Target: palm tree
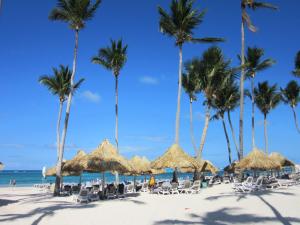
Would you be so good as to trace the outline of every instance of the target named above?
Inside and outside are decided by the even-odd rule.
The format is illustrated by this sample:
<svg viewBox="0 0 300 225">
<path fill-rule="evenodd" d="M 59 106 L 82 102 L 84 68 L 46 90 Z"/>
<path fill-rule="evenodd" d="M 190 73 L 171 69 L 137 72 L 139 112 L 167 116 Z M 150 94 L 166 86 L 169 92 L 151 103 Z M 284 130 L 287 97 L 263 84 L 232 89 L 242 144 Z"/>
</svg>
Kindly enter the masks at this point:
<svg viewBox="0 0 300 225">
<path fill-rule="evenodd" d="M 112 71 L 113 74 L 115 78 L 115 99 L 116 97 L 115 109 L 116 117 L 115 138 L 117 149 L 119 152 L 118 143 L 118 80 L 120 72 L 127 60 L 127 45 L 123 46 L 122 40 L 118 40 L 118 41 L 111 40 L 111 45 L 105 48 L 100 49 L 98 55 L 99 56 L 94 56 L 92 59 L 92 63 L 93 63 L 101 65 L 107 69 Z"/>
<path fill-rule="evenodd" d="M 70 80 L 72 75 L 72 71 L 70 70 L 69 70 L 68 66 L 64 67 L 65 66 L 61 65 L 60 64 L 59 69 L 53 67 L 53 71 L 54 75 L 47 76 L 47 75 L 42 76 L 39 78 L 39 82 L 48 88 L 50 92 L 54 95 L 57 95 L 59 98 L 59 112 L 58 116 L 56 133 L 57 137 L 57 162 L 59 158 L 60 146 L 60 127 L 61 117 L 63 105 L 67 98 L 71 90 L 71 85 Z M 73 92 L 75 92 L 80 86 L 84 79 L 80 79 L 74 86 L 73 88 Z M 57 176 L 59 176 L 60 175 L 58 173 Z M 57 178 L 60 179 L 59 177 Z"/>
<path fill-rule="evenodd" d="M 267 155 L 268 153 L 268 147 L 267 126 L 267 116 L 271 110 L 275 108 L 279 104 L 281 100 L 281 96 L 279 92 L 277 90 L 277 85 L 269 86 L 268 82 L 266 81 L 262 83 L 258 83 L 258 87 L 254 89 L 255 102 L 260 111 L 263 113 L 264 117 L 264 126 L 265 146 L 265 151 Z"/>
<path fill-rule="evenodd" d="M 230 127 L 232 135 L 236 150 L 238 158 L 239 161 L 240 159 L 240 153 L 238 148 L 238 144 L 236 138 L 233 125 L 232 126 L 231 116 L 231 112 L 235 110 L 239 105 L 240 95 L 238 86 L 235 84 L 229 86 L 226 91 L 228 96 L 227 105 L 227 117 Z"/>
<path fill-rule="evenodd" d="M 58 0 L 57 7 L 53 9 L 50 13 L 49 18 L 51 20 L 57 20 L 68 23 L 70 29 L 75 30 L 75 42 L 73 62 L 72 75 L 70 80 L 71 90 L 67 99 L 67 103 L 65 120 L 62 134 L 62 138 L 60 146 L 60 152 L 59 159 L 57 165 L 57 174 L 58 174 L 55 185 L 55 195 L 59 192 L 61 172 L 61 167 L 64 153 L 64 149 L 67 131 L 71 105 L 74 83 L 74 79 L 76 71 L 77 58 L 78 42 L 79 31 L 85 27 L 86 21 L 91 20 L 102 0 L 97 0 L 93 5 L 91 0 Z"/>
<path fill-rule="evenodd" d="M 240 88 L 240 112 L 239 129 L 239 133 L 240 153 L 240 157 L 243 158 L 243 132 L 244 110 L 244 90 L 245 70 L 244 66 L 245 62 L 245 31 L 244 27 L 246 23 L 246 25 L 250 31 L 255 32 L 256 32 L 256 28 L 252 23 L 249 15 L 247 12 L 247 8 L 252 10 L 254 11 L 261 8 L 266 8 L 271 9 L 276 11 L 277 7 L 271 4 L 254 0 L 241 0 L 241 69 Z"/>
<path fill-rule="evenodd" d="M 207 38 L 197 38 L 193 37 L 193 30 L 201 23 L 202 23 L 205 12 L 204 11 L 200 12 L 198 9 L 194 9 L 193 6 L 194 0 L 172 0 L 170 7 L 171 12 L 168 14 L 164 9 L 159 6 L 158 9 L 160 16 L 159 26 L 162 33 L 175 38 L 175 43 L 179 50 L 179 61 L 178 84 L 177 109 L 176 115 L 175 132 L 175 143 L 179 145 L 179 137 L 180 115 L 181 89 L 182 87 L 182 50 L 184 43 L 190 42 L 195 43 L 210 43 L 214 42 L 223 41 L 223 39 L 217 38 L 205 37 Z"/>
<path fill-rule="evenodd" d="M 216 113 L 212 118 L 213 119 L 219 119 L 221 118 L 227 144 L 228 150 L 229 165 L 231 165 L 232 161 L 230 142 L 228 134 L 224 117 L 225 112 L 229 113 L 232 108 L 233 103 L 233 98 L 235 98 L 234 101 L 236 101 L 236 91 L 238 91 L 238 88 L 234 81 L 233 76 L 232 78 L 227 80 L 224 85 L 219 87 L 216 91 L 212 102 L 212 107 L 215 109 Z"/>
<path fill-rule="evenodd" d="M 300 101 L 300 87 L 296 81 L 292 80 L 287 84 L 286 88 L 282 89 L 281 87 L 282 99 L 284 103 L 289 105 L 291 108 L 293 112 L 294 119 L 297 131 L 300 133 L 300 131 L 297 120 L 297 116 L 295 110 L 295 109 Z"/>
<path fill-rule="evenodd" d="M 225 60 L 222 52 L 220 48 L 216 47 L 212 47 L 204 52 L 201 59 L 197 61 L 194 60 L 193 62 L 198 74 L 199 83 L 199 87 L 200 91 L 204 93 L 205 99 L 204 104 L 206 109 L 205 118 L 205 122 L 201 138 L 200 145 L 197 156 L 199 160 L 202 156 L 202 154 L 209 124 L 210 118 L 210 111 L 212 106 L 212 102 L 217 89 L 227 80 L 223 78 L 229 74 L 225 74 L 224 71 L 230 71 L 229 68 L 230 60 Z"/>
<path fill-rule="evenodd" d="M 256 74 L 272 66 L 275 62 L 275 61 L 269 58 L 267 59 L 261 60 L 264 55 L 264 51 L 262 48 L 252 47 L 254 48 L 248 47 L 246 56 L 245 60 L 246 70 L 246 76 L 250 78 L 251 80 L 251 92 L 252 112 L 252 148 L 256 147 L 255 146 L 255 122 L 254 118 L 255 114 L 255 110 L 254 91 L 254 81 Z"/>
<path fill-rule="evenodd" d="M 190 131 L 192 144 L 195 152 L 195 155 L 197 155 L 197 148 L 195 142 L 193 124 L 193 111 L 192 106 L 193 102 L 197 100 L 196 93 L 200 91 L 199 88 L 199 83 L 197 75 L 197 72 L 194 67 L 195 63 L 191 62 L 187 62 L 185 66 L 186 68 L 187 73 L 182 75 L 182 85 L 189 98 L 190 108 L 189 106 L 190 112 Z M 197 59 L 194 60 L 197 61 Z"/>
<path fill-rule="evenodd" d="M 292 72 L 296 77 L 300 77 L 300 51 L 298 51 L 295 58 L 295 68 Z"/>
</svg>

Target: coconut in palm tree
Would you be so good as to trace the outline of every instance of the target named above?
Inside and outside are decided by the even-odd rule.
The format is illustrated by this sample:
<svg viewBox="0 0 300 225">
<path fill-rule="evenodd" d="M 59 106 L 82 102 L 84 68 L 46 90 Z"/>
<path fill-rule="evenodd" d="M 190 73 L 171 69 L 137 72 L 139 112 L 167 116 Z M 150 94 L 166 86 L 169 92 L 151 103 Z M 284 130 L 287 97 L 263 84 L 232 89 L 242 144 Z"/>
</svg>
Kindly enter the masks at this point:
<svg viewBox="0 0 300 225">
<path fill-rule="evenodd" d="M 250 9 L 254 11 L 258 9 L 265 8 L 275 10 L 277 9 L 277 7 L 269 3 L 262 2 L 254 0 L 241 0 L 240 4 L 241 8 L 241 68 L 240 89 L 240 110 L 239 131 L 240 154 L 241 158 L 243 158 L 243 132 L 244 110 L 244 89 L 245 71 L 244 67 L 245 61 L 245 24 L 251 32 L 256 32 L 257 28 L 253 25 L 249 15 L 246 9 Z"/>
<path fill-rule="evenodd" d="M 61 168 L 64 152 L 65 143 L 68 125 L 70 113 L 74 83 L 74 81 L 76 70 L 77 61 L 78 41 L 79 31 L 85 27 L 87 21 L 92 19 L 97 9 L 101 2 L 101 0 L 97 0 L 93 4 L 91 0 L 58 0 L 57 5 L 54 9 L 50 12 L 49 19 L 54 21 L 58 20 L 59 21 L 66 22 L 69 26 L 75 33 L 75 43 L 73 60 L 72 75 L 70 81 L 71 86 L 71 90 L 68 97 L 67 102 L 66 112 L 64 126 L 62 134 L 62 138 L 60 146 L 60 153 L 57 167 L 59 176 L 61 173 Z M 54 193 L 57 194 L 60 184 L 60 180 L 56 180 L 55 188 L 57 191 Z"/>
<path fill-rule="evenodd" d="M 59 69 L 53 67 L 53 71 L 54 75 L 46 75 L 42 76 L 39 78 L 39 82 L 48 88 L 50 92 L 54 95 L 57 95 L 59 99 L 59 112 L 57 122 L 56 134 L 57 136 L 57 165 L 58 165 L 60 149 L 60 127 L 62 111 L 64 102 L 66 101 L 71 91 L 71 84 L 70 79 L 71 81 L 72 71 L 66 66 L 61 65 L 60 64 Z M 84 79 L 80 79 L 77 83 L 74 84 L 73 89 L 73 94 L 80 86 Z M 60 170 L 56 170 L 56 178 L 57 180 L 61 180 L 60 174 L 57 172 Z"/>
<path fill-rule="evenodd" d="M 267 125 L 267 116 L 270 112 L 273 109 L 278 106 L 281 100 L 281 96 L 277 89 L 277 84 L 270 86 L 267 81 L 264 82 L 260 83 L 258 83 L 258 85 L 254 90 L 255 103 L 256 105 L 263 114 L 264 116 L 264 126 L 265 146 L 265 151 L 267 155 L 268 153 L 268 146 Z"/>
<path fill-rule="evenodd" d="M 295 80 L 291 80 L 284 89 L 281 88 L 282 99 L 284 103 L 289 105 L 290 106 L 292 110 L 296 128 L 299 133 L 300 133 L 300 130 L 298 125 L 297 116 L 295 109 L 300 101 L 300 87 L 296 81 Z"/>
<path fill-rule="evenodd" d="M 193 32 L 197 27 L 201 23 L 202 23 L 205 12 L 194 8 L 193 3 L 195 2 L 192 0 L 172 0 L 170 6 L 170 13 L 166 12 L 163 8 L 159 6 L 158 10 L 160 17 L 159 22 L 159 26 L 162 33 L 175 38 L 175 43 L 179 50 L 179 61 L 178 84 L 177 109 L 176 113 L 175 134 L 175 143 L 179 145 L 180 112 L 181 92 L 182 84 L 182 49 L 184 44 L 188 42 L 197 43 L 210 43 L 214 42 L 223 41 L 223 39 L 217 38 L 205 37 L 207 38 L 197 38 L 193 36 Z"/>
<path fill-rule="evenodd" d="M 105 48 L 101 48 L 98 53 L 98 55 L 93 57 L 92 60 L 93 63 L 98 64 L 109 70 L 111 70 L 115 78 L 115 96 L 116 100 L 115 105 L 116 120 L 115 125 L 115 138 L 117 149 L 117 151 L 119 151 L 118 136 L 118 82 L 120 71 L 124 66 L 127 60 L 127 45 L 123 45 L 122 40 L 118 40 L 118 41 L 111 40 L 111 45 Z"/>
<path fill-rule="evenodd" d="M 255 144 L 255 110 L 254 93 L 254 89 L 255 83 L 254 85 L 255 78 L 257 74 L 258 73 L 272 66 L 275 62 L 272 58 L 264 59 L 263 61 L 262 57 L 264 56 L 264 49 L 255 47 L 251 48 L 252 47 L 248 47 L 247 52 L 245 59 L 246 71 L 246 77 L 250 78 L 251 80 L 251 92 L 252 112 L 252 149 L 256 147 Z"/>
</svg>

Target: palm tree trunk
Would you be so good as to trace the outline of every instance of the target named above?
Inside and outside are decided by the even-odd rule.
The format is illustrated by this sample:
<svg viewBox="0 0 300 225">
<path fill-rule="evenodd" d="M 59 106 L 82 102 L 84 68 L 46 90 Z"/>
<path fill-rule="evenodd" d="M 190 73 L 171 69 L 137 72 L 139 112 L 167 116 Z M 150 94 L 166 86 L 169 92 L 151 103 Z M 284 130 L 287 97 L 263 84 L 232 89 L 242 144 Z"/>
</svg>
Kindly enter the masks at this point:
<svg viewBox="0 0 300 225">
<path fill-rule="evenodd" d="M 242 68 L 241 69 L 240 88 L 240 111 L 239 130 L 239 138 L 240 156 L 241 160 L 243 157 L 243 123 L 244 117 L 243 119 L 244 113 L 244 87 L 245 71 L 243 67 L 244 63 L 244 59 L 245 43 L 244 24 L 243 18 L 242 17 L 241 32 L 241 64 Z"/>
<path fill-rule="evenodd" d="M 57 165 L 57 178 L 55 184 L 55 188 L 54 195 L 58 195 L 60 190 L 61 171 L 62 167 L 62 163 L 64 152 L 65 143 L 68 125 L 69 118 L 71 105 L 73 93 L 74 78 L 75 76 L 77 59 L 78 43 L 78 37 L 79 31 L 77 30 L 75 30 L 75 40 L 74 55 L 73 62 L 72 75 L 70 81 L 71 86 L 71 90 L 69 94 L 67 102 L 66 113 L 65 117 L 64 126 L 62 134 L 62 138 L 61 142 L 60 147 L 59 157 Z"/>
<path fill-rule="evenodd" d="M 175 133 L 175 143 L 178 144 L 179 144 L 179 138 L 180 120 L 180 108 L 181 98 L 182 80 L 182 45 L 180 45 L 179 48 L 179 64 L 178 81 L 178 89 L 177 106 L 176 118 Z"/>
<path fill-rule="evenodd" d="M 224 117 L 223 115 L 222 118 L 222 122 L 225 135 L 227 143 L 228 150 L 229 164 L 230 166 L 232 162 L 231 152 L 230 143 L 227 131 L 225 122 Z"/>
<path fill-rule="evenodd" d="M 116 99 L 115 108 L 116 117 L 115 126 L 115 139 L 117 148 L 117 152 L 119 153 L 119 149 L 118 136 L 118 75 L 116 75 L 115 78 L 115 101 Z"/>
<path fill-rule="evenodd" d="M 57 156 L 59 159 L 60 143 L 60 128 L 61 118 L 63 106 L 63 101 L 60 101 L 59 107 L 59 111 L 57 123 Z"/>
<path fill-rule="evenodd" d="M 265 145 L 265 152 L 268 156 L 268 142 L 267 127 L 267 116 L 265 113 L 264 118 L 264 131 Z"/>
<path fill-rule="evenodd" d="M 200 145 L 197 157 L 197 159 L 201 160 L 200 159 L 202 158 L 202 154 L 203 150 L 206 137 L 209 123 L 210 117 L 210 107 L 206 105 L 206 112 L 205 119 L 205 123 L 202 134 Z"/>
<path fill-rule="evenodd" d="M 293 107 L 291 107 L 293 112 L 294 119 L 297 131 L 300 133 L 300 129 L 299 128 L 297 119 L 297 115 L 295 111 L 295 108 Z"/>
<path fill-rule="evenodd" d="M 193 121 L 193 116 L 192 103 L 193 101 L 191 97 L 190 99 L 190 128 L 191 140 L 195 153 L 196 156 L 197 154 L 197 148 L 195 142 L 194 134 Z"/>
<path fill-rule="evenodd" d="M 256 148 L 255 147 L 255 118 L 254 120 L 255 112 L 255 106 L 254 91 L 254 75 L 251 80 L 251 90 L 252 106 L 252 149 Z"/>
<path fill-rule="evenodd" d="M 230 113 L 230 111 L 227 111 L 227 115 L 230 127 L 232 134 L 233 139 L 235 146 L 237 152 L 238 160 L 240 160 L 240 153 L 238 147 L 237 141 L 235 135 L 234 129 L 232 123 Z"/>
<path fill-rule="evenodd" d="M 57 132 L 56 130 L 57 136 L 57 167 L 59 164 L 60 142 L 60 129 L 61 117 L 63 105 L 63 101 L 60 101 L 59 107 L 59 111 L 57 123 Z M 56 167 L 56 181 L 58 185 L 60 184 L 61 176 L 61 175 L 62 174 L 58 173 L 58 169 Z"/>
</svg>

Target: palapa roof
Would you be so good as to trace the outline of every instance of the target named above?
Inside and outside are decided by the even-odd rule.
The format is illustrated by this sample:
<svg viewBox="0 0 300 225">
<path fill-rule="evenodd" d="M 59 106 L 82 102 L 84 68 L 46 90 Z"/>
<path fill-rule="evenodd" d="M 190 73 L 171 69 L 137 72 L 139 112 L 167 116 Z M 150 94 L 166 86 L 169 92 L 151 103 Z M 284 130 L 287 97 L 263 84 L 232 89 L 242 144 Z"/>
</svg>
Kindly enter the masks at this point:
<svg viewBox="0 0 300 225">
<path fill-rule="evenodd" d="M 199 163 L 200 161 L 200 167 L 197 167 L 196 169 L 200 171 L 198 172 L 210 172 L 214 174 L 216 174 L 218 172 L 218 168 L 213 165 L 210 161 L 206 160 L 200 160 L 196 159 Z M 189 169 L 183 169 L 180 171 L 185 172 L 194 172 L 195 170 L 195 168 L 191 168 L 187 168 Z"/>
<path fill-rule="evenodd" d="M 269 157 L 273 160 L 279 162 L 282 167 L 289 166 L 295 166 L 295 164 L 291 161 L 284 157 L 284 156 L 277 152 L 272 152 Z"/>
<path fill-rule="evenodd" d="M 0 163 L 0 169 L 1 171 L 4 167 L 4 165 L 1 161 Z"/>
<path fill-rule="evenodd" d="M 73 159 L 66 161 L 66 162 L 63 167 L 63 171 L 70 172 L 70 173 L 74 172 L 77 173 L 81 173 L 85 168 L 87 157 L 86 153 L 82 150 L 79 150 Z"/>
<path fill-rule="evenodd" d="M 117 171 L 121 173 L 131 172 L 132 168 L 129 162 L 125 158 L 118 154 L 116 148 L 111 144 L 109 142 L 106 138 L 96 149 L 87 156 L 86 167 L 87 170 L 92 171 L 98 172 L 113 171 Z"/>
<path fill-rule="evenodd" d="M 133 169 L 133 174 L 146 174 L 151 173 L 151 169 L 150 164 L 151 162 L 145 157 L 135 156 L 129 160 L 130 163 Z"/>
<path fill-rule="evenodd" d="M 227 165 L 224 169 L 225 172 L 230 173 L 235 173 L 237 169 L 236 170 L 236 166 L 238 162 L 236 161 L 235 161 L 229 165 Z"/>
<path fill-rule="evenodd" d="M 281 167 L 280 163 L 271 159 L 271 158 L 262 151 L 256 148 L 254 148 L 249 154 L 238 163 L 237 162 L 236 168 L 242 169 L 259 170 L 263 170 L 280 169 Z"/>
<path fill-rule="evenodd" d="M 66 162 L 66 160 L 64 160 L 62 164 L 62 176 L 79 176 L 81 172 L 75 171 L 66 171 L 64 170 L 64 166 Z M 49 176 L 56 176 L 56 166 L 52 167 L 46 170 L 46 174 L 44 175 Z"/>
<path fill-rule="evenodd" d="M 164 154 L 151 163 L 151 167 L 154 169 L 174 168 L 173 169 L 177 168 L 182 171 L 190 169 L 201 168 L 201 163 L 196 160 L 183 151 L 183 149 L 177 144 L 173 144 Z"/>
</svg>

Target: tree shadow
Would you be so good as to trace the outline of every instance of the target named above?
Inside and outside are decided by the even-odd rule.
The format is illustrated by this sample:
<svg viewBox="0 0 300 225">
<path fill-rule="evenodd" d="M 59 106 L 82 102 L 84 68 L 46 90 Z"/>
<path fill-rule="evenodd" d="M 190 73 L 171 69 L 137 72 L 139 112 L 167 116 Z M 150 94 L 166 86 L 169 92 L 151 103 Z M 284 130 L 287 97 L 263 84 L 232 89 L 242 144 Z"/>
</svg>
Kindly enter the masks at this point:
<svg viewBox="0 0 300 225">
<path fill-rule="evenodd" d="M 5 206 L 11 204 L 17 203 L 19 201 L 17 200 L 12 200 L 4 199 L 0 199 L 0 207 Z"/>
<path fill-rule="evenodd" d="M 57 204 L 56 204 L 46 207 L 39 207 L 34 209 L 29 212 L 21 214 L 10 214 L 2 215 L 0 219 L 0 224 L 1 222 L 12 221 L 27 218 L 29 218 L 33 216 L 39 215 L 39 217 L 31 224 L 34 225 L 38 225 L 41 221 L 44 218 L 48 216 L 52 216 L 58 211 L 59 211 L 67 209 L 74 209 L 74 210 L 78 209 L 87 208 L 92 208 L 96 205 L 92 203 L 79 205 L 74 203 L 67 203 L 61 202 Z"/>
<path fill-rule="evenodd" d="M 189 217 L 191 217 L 191 220 L 164 220 L 155 222 L 154 225 L 158 225 L 179 224 L 193 224 L 214 225 L 220 225 L 237 224 L 241 224 L 248 223 L 255 224 L 253 223 L 261 224 L 265 222 L 278 222 L 278 217 L 263 217 L 253 214 L 242 214 L 238 213 L 239 208 L 223 208 L 216 211 L 206 213 L 204 216 L 202 216 L 195 214 L 189 214 Z M 289 225 L 293 222 L 300 222 L 300 218 L 287 217 L 283 220 L 279 220 L 284 224 Z"/>
</svg>

